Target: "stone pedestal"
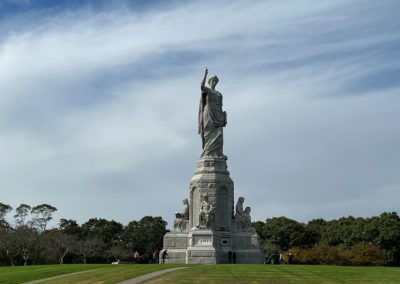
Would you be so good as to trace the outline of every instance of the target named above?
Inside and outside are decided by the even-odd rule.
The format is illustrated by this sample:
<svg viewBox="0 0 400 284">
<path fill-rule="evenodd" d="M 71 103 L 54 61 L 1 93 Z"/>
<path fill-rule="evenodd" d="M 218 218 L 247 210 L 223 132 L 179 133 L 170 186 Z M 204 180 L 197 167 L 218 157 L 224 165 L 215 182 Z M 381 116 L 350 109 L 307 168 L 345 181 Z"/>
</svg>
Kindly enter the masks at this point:
<svg viewBox="0 0 400 284">
<path fill-rule="evenodd" d="M 216 231 L 223 231 L 227 232 L 231 231 L 232 220 L 234 212 L 234 196 L 233 189 L 234 185 L 229 175 L 225 159 L 213 158 L 203 158 L 198 160 L 196 171 L 190 182 L 190 196 L 189 200 L 190 204 L 190 210 L 189 227 L 193 228 L 199 225 L 199 207 L 201 202 L 202 196 L 207 195 L 209 201 L 214 208 L 210 226 Z"/>
<path fill-rule="evenodd" d="M 189 233 L 189 246 L 187 250 L 186 259 L 186 263 L 191 264 L 216 264 L 216 250 L 214 246 L 214 236 L 212 230 L 200 230 L 198 231 L 194 231 Z"/>
<path fill-rule="evenodd" d="M 165 263 L 202 263 L 206 264 L 227 263 L 232 263 L 235 259 L 237 263 L 261 263 L 261 254 L 259 246 L 259 238 L 254 229 L 243 226 L 242 221 L 234 220 L 234 184 L 227 169 L 226 158 L 202 158 L 198 160 L 195 173 L 191 180 L 189 190 L 189 220 L 184 220 L 185 224 L 179 228 L 175 228 L 164 236 L 164 249 L 167 249 L 169 257 Z M 203 200 L 210 205 L 210 212 L 207 216 L 207 223 L 205 223 L 203 210 L 204 206 Z"/>
</svg>

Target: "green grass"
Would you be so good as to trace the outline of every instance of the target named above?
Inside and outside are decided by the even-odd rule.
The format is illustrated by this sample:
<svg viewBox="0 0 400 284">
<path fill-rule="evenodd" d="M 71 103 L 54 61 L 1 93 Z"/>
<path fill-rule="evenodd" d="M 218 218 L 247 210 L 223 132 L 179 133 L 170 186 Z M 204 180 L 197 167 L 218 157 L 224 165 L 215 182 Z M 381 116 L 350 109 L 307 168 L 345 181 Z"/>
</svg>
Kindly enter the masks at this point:
<svg viewBox="0 0 400 284">
<path fill-rule="evenodd" d="M 78 283 L 82 284 L 89 283 L 100 283 L 109 284 L 137 277 L 138 276 L 156 271 L 174 267 L 176 267 L 179 265 L 164 265 L 151 264 L 147 265 L 111 265 L 102 269 L 89 271 L 83 274 L 79 274 L 67 276 L 60 279 L 55 279 L 41 283 L 73 284 Z"/>
<path fill-rule="evenodd" d="M 248 283 L 400 283 L 400 268 L 380 267 L 354 267 L 332 266 L 285 265 L 204 265 L 202 266 L 196 266 L 163 275 L 145 282 L 146 284 L 191 283 L 227 283 L 231 284 Z"/>
<path fill-rule="evenodd" d="M 105 264 L 101 265 L 68 265 L 43 265 L 20 267 L 0 267 L 0 283 L 5 284 L 20 283 L 63 275 L 63 277 L 59 279 L 53 279 L 43 283 L 113 283 L 155 271 L 173 267 L 176 267 L 176 265 L 123 265 L 109 265 Z M 67 274 L 81 272 L 86 271 L 83 273 L 72 275 L 66 275 Z"/>
<path fill-rule="evenodd" d="M 227 283 L 231 284 L 242 283 L 400 283 L 400 268 L 380 267 L 353 267 L 329 266 L 284 265 L 190 265 L 189 268 L 171 272 L 145 282 L 146 284 L 175 283 Z M 64 274 L 61 278 L 53 279 L 43 283 L 114 283 L 158 270 L 182 266 L 184 265 L 45 265 L 41 266 L 15 267 L 0 267 L 0 283 L 19 283 L 51 277 Z M 82 273 L 71 275 L 66 274 L 87 271 Z"/>
<path fill-rule="evenodd" d="M 36 266 L 26 266 L 4 267 L 0 267 L 0 283 L 21 283 L 34 280 L 45 278 L 68 273 L 80 272 L 81 271 L 99 268 L 103 267 L 105 265 L 40 265 Z"/>
</svg>

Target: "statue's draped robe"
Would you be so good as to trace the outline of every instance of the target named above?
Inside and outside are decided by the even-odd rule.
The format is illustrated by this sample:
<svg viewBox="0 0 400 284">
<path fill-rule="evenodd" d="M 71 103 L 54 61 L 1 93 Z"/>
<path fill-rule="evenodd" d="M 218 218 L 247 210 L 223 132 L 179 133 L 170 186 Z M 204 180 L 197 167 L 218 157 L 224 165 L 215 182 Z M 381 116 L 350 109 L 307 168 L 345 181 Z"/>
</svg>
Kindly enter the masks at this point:
<svg viewBox="0 0 400 284">
<path fill-rule="evenodd" d="M 236 210 L 235 217 L 234 215 L 235 220 L 240 221 L 242 221 L 245 217 L 245 213 L 243 209 L 243 201 L 245 200 L 241 200 L 239 199 L 236 205 Z"/>
<path fill-rule="evenodd" d="M 202 141 L 203 152 L 201 156 L 204 157 L 210 156 L 217 157 L 223 157 L 223 131 L 222 127 L 226 126 L 226 113 L 222 111 L 222 94 L 217 91 L 211 89 L 204 86 L 203 85 L 202 90 L 200 103 L 199 110 L 199 118 L 198 125 L 199 135 L 201 133 Z"/>
</svg>

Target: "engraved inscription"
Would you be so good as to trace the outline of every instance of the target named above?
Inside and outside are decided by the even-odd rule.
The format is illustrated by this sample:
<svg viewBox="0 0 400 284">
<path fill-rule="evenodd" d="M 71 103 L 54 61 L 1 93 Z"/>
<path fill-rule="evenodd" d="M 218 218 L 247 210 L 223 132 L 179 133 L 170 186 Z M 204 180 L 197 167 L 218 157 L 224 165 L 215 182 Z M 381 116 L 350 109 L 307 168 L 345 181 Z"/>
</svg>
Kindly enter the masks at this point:
<svg viewBox="0 0 400 284">
<path fill-rule="evenodd" d="M 211 236 L 193 236 L 193 245 L 198 246 L 210 246 L 212 245 L 212 241 Z"/>
</svg>

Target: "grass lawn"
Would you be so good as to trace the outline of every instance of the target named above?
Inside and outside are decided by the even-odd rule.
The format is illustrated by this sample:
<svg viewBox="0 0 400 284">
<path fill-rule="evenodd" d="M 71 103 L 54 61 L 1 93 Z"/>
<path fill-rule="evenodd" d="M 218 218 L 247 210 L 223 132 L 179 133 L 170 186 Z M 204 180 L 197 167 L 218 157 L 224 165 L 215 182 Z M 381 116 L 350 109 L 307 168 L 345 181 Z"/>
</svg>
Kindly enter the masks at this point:
<svg viewBox="0 0 400 284">
<path fill-rule="evenodd" d="M 0 284 L 22 283 L 71 273 L 84 272 L 73 275 L 66 275 L 61 278 L 39 283 L 42 283 L 108 283 L 113 283 L 138 276 L 155 271 L 175 267 L 178 265 L 125 265 L 91 264 L 87 265 L 75 264 L 71 265 L 66 264 L 62 265 L 46 265 L 28 266 L 24 267 L 20 266 L 16 267 L 0 267 Z"/>
<path fill-rule="evenodd" d="M 177 283 L 279 283 L 400 283 L 400 268 L 382 267 L 354 267 L 332 266 L 287 265 L 204 265 L 202 266 L 196 266 L 163 275 L 145 282 L 146 284 Z"/>
<path fill-rule="evenodd" d="M 146 284 L 175 283 L 272 283 L 400 283 L 400 268 L 380 267 L 353 267 L 329 266 L 284 265 L 190 265 L 189 268 L 171 272 L 145 282 Z M 39 283 L 114 283 L 158 270 L 182 266 L 180 265 L 44 265 L 42 266 L 16 267 L 6 267 L 0 268 L 0 283 L 19 283 L 51 277 L 63 274 L 87 271 L 74 275 L 65 275 L 59 278 Z"/>
</svg>

